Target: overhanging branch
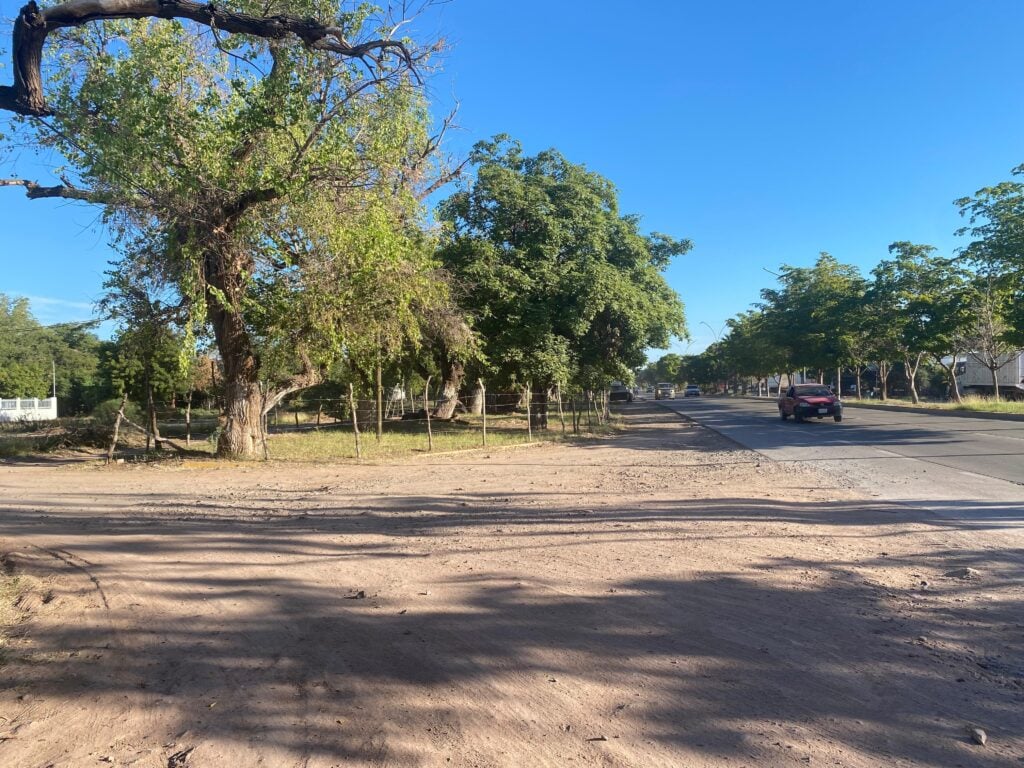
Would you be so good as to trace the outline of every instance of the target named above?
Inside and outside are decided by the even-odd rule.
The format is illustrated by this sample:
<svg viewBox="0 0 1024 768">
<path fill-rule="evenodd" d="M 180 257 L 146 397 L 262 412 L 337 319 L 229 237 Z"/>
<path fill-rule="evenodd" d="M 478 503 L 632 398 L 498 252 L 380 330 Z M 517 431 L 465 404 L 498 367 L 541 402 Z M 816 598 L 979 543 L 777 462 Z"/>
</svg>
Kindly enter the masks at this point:
<svg viewBox="0 0 1024 768">
<path fill-rule="evenodd" d="M 41 10 L 34 0 L 30 0 L 21 10 L 14 24 L 13 38 L 14 86 L 0 86 L 0 109 L 28 116 L 47 116 L 50 112 L 45 102 L 41 70 L 42 52 L 47 36 L 56 29 L 81 26 L 92 22 L 117 19 L 186 19 L 222 32 L 250 35 L 271 40 L 297 39 L 309 48 L 335 53 L 343 57 L 369 60 L 377 64 L 388 54 L 394 55 L 411 70 L 415 71 L 415 61 L 409 49 L 400 41 L 382 39 L 353 43 L 347 40 L 342 28 L 289 15 L 258 17 L 188 0 L 72 0 Z"/>
<path fill-rule="evenodd" d="M 79 188 L 68 185 L 43 186 L 33 181 L 22 179 L 0 179 L 0 187 L 9 186 L 20 186 L 25 188 L 28 199 L 59 198 L 79 200 L 96 203 L 103 202 L 102 197 L 93 191 Z"/>
<path fill-rule="evenodd" d="M 286 397 L 291 394 L 320 384 L 324 380 L 323 373 L 314 366 L 305 351 L 300 349 L 298 354 L 302 364 L 302 371 L 292 377 L 278 389 L 265 395 L 262 412 L 264 416 Z"/>
</svg>

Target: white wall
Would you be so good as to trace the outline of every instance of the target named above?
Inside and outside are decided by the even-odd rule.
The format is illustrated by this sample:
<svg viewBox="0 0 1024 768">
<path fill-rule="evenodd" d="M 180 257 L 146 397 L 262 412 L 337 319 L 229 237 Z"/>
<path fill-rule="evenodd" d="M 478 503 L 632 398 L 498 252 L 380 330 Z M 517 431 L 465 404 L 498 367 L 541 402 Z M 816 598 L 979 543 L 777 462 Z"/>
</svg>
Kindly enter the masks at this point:
<svg viewBox="0 0 1024 768">
<path fill-rule="evenodd" d="M 25 398 L 0 399 L 0 422 L 37 421 L 53 420 L 57 418 L 57 399 L 52 397 L 44 400 Z"/>
</svg>

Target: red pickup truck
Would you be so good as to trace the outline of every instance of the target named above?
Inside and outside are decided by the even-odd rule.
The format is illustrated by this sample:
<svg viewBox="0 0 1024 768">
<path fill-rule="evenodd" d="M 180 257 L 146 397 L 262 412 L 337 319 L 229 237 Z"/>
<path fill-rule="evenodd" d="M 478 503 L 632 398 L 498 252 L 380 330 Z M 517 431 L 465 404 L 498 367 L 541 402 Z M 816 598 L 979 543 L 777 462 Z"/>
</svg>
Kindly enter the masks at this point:
<svg viewBox="0 0 1024 768">
<path fill-rule="evenodd" d="M 815 418 L 822 419 L 826 416 L 832 415 L 835 422 L 842 422 L 842 404 L 838 397 L 826 386 L 819 384 L 802 384 L 789 387 L 779 399 L 778 406 L 780 417 L 784 421 L 792 415 L 795 421 L 800 422 L 807 418 Z"/>
</svg>

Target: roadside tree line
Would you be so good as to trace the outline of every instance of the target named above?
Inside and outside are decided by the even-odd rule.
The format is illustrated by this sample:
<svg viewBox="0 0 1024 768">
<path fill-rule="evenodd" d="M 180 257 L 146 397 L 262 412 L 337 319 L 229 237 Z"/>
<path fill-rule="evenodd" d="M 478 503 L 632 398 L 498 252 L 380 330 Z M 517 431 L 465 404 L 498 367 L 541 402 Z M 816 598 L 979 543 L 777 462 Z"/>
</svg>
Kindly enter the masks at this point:
<svg viewBox="0 0 1024 768">
<path fill-rule="evenodd" d="M 641 374 L 647 380 L 689 381 L 721 386 L 744 378 L 762 381 L 792 379 L 798 371 L 811 372 L 820 381 L 841 385 L 844 370 L 850 372 L 859 397 L 863 372 L 870 367 L 884 399 L 897 372 L 913 402 L 919 401 L 919 385 L 924 368 L 942 370 L 950 399 L 961 400 L 956 374 L 956 362 L 971 358 L 991 372 L 992 390 L 999 399 L 998 370 L 1024 349 L 1024 185 L 1015 179 L 1024 173 L 1024 166 L 1014 169 L 1014 178 L 955 201 L 967 225 L 956 233 L 971 238 L 969 244 L 952 256 L 940 255 L 933 246 L 901 241 L 890 244 L 888 255 L 865 277 L 856 266 L 843 263 L 823 252 L 812 267 L 780 266 L 777 286 L 763 289 L 760 303 L 728 321 L 726 334 L 698 356 L 665 355 Z"/>
</svg>

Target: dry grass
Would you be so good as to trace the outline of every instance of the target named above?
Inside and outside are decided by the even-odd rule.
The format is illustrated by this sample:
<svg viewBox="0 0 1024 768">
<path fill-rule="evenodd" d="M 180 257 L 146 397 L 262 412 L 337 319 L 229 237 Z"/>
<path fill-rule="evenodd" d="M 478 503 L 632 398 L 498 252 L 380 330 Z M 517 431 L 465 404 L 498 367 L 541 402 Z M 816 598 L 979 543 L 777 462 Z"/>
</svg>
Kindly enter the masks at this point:
<svg viewBox="0 0 1024 768">
<path fill-rule="evenodd" d="M 886 400 L 868 399 L 844 398 L 842 402 L 855 405 L 859 404 L 884 407 L 889 406 L 912 407 L 930 410 L 941 410 L 970 411 L 1013 414 L 1024 414 L 1024 402 L 1003 400 L 997 401 L 991 398 L 976 396 L 965 396 L 962 403 L 951 402 L 930 402 L 922 401 L 915 405 L 909 399 L 899 398 L 890 398 Z"/>
<path fill-rule="evenodd" d="M 6 567 L 6 561 L 0 558 L 0 668 L 8 661 L 10 652 L 10 639 L 13 628 L 23 620 L 24 616 L 22 611 L 17 607 L 16 603 L 21 596 L 32 589 L 35 583 L 34 579 L 11 575 Z"/>
<path fill-rule="evenodd" d="M 354 460 L 356 456 L 354 435 L 349 425 L 315 430 L 273 434 L 267 443 L 271 459 L 287 461 L 325 461 Z M 394 421 L 385 423 L 382 437 L 378 442 L 373 424 L 361 429 L 362 460 L 388 460 L 428 452 L 429 446 L 426 423 L 422 421 Z M 442 452 L 484 448 L 480 417 L 463 416 L 454 421 L 432 421 L 433 452 Z M 495 448 L 530 443 L 525 417 L 519 413 L 507 416 L 487 416 L 487 448 Z M 561 427 L 556 418 L 546 432 L 533 434 L 533 442 L 563 440 Z M 617 427 L 613 425 L 601 427 L 582 437 L 608 433 Z M 566 439 L 573 439 L 571 425 L 567 425 Z"/>
<path fill-rule="evenodd" d="M 320 427 L 315 427 L 316 413 L 301 413 L 298 427 L 294 426 L 294 419 L 282 420 L 279 427 L 272 426 L 267 446 L 269 458 L 284 461 L 308 462 L 353 460 L 357 457 L 351 423 L 335 423 L 331 418 L 324 418 Z M 430 451 L 426 422 L 422 420 L 390 420 L 385 423 L 381 441 L 376 439 L 374 423 L 361 425 L 362 460 L 388 460 Z M 73 437 L 78 432 L 69 425 L 60 424 L 38 432 L 0 432 L 0 459 L 30 456 L 75 447 Z M 435 420 L 431 422 L 434 453 L 483 448 L 481 416 L 462 415 L 453 421 Z M 160 424 L 161 436 L 172 439 L 174 445 L 189 452 L 190 458 L 202 461 L 204 454 L 212 457 L 216 449 L 214 420 L 206 419 L 194 425 L 191 445 L 185 446 L 183 423 Z M 525 413 L 517 413 L 487 416 L 487 449 L 530 443 Z M 595 425 L 588 431 L 584 421 L 579 434 L 573 434 L 571 420 L 567 419 L 565 435 L 555 412 L 549 415 L 549 430 L 532 435 L 533 442 L 578 439 L 609 434 L 619 428 L 619 418 L 613 414 L 610 424 Z M 169 450 L 159 453 L 145 454 L 145 436 L 131 427 L 121 431 L 118 443 L 119 454 L 131 461 L 182 460 L 182 454 Z M 91 441 L 89 448 L 106 448 Z"/>
</svg>

